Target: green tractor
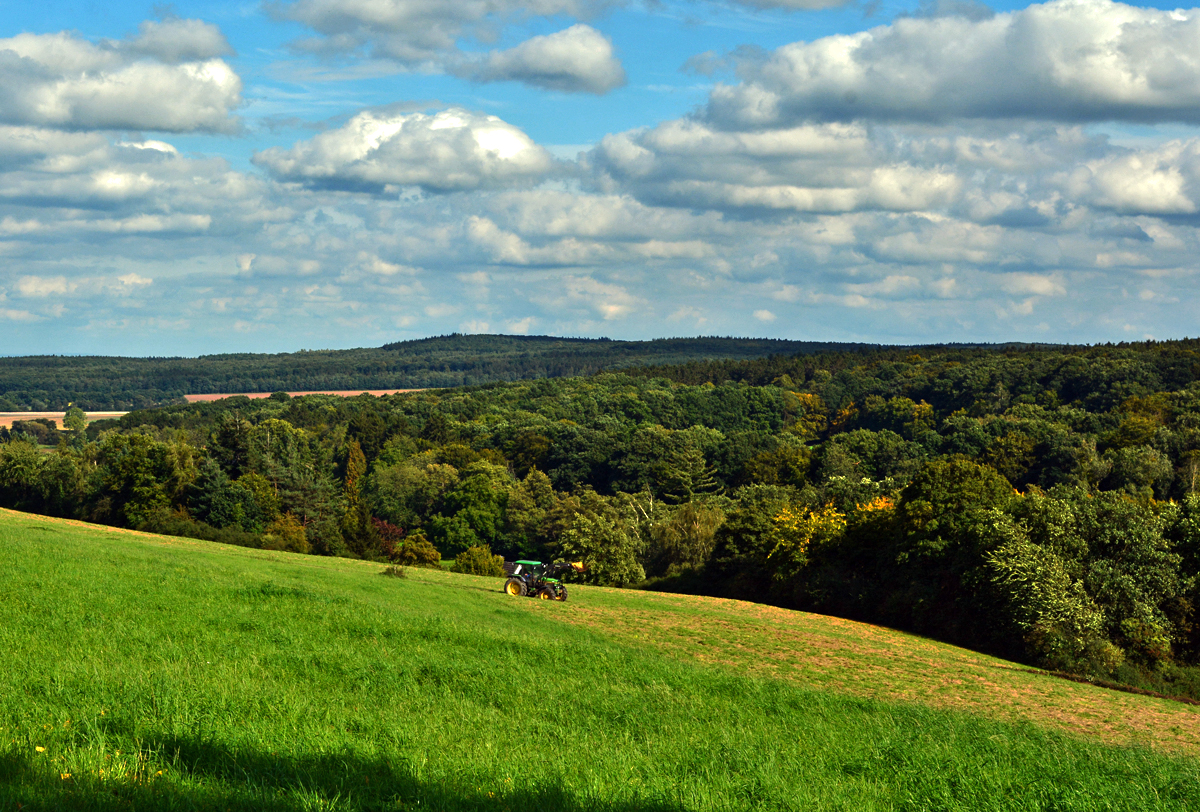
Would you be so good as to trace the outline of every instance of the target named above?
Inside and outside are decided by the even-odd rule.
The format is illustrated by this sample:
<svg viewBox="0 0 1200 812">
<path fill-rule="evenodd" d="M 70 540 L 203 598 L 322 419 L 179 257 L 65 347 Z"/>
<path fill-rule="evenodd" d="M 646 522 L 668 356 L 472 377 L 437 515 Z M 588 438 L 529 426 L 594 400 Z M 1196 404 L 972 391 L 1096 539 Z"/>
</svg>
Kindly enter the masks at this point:
<svg viewBox="0 0 1200 812">
<path fill-rule="evenodd" d="M 547 565 L 537 561 L 519 560 L 505 565 L 509 572 L 509 576 L 504 585 L 503 590 L 506 594 L 514 596 L 535 596 L 539 599 L 565 601 L 568 595 L 567 588 L 558 576 L 572 571 L 580 573 L 586 571 L 586 567 L 581 563 L 560 562 Z"/>
</svg>

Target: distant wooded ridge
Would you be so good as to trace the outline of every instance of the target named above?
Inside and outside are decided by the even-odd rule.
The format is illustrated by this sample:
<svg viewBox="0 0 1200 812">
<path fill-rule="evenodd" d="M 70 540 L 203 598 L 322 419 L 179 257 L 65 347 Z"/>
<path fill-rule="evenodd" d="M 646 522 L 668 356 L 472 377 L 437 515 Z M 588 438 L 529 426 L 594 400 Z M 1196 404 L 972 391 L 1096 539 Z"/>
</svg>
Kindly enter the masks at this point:
<svg viewBox="0 0 1200 812">
<path fill-rule="evenodd" d="M 0 358 L 0 411 L 60 411 L 75 403 L 86 410 L 131 410 L 178 402 L 187 394 L 370 389 L 444 388 L 531 379 L 588 375 L 615 369 L 828 353 L 861 353 L 885 349 L 882 345 L 724 337 L 670 338 L 641 341 L 536 336 L 454 334 L 366 348 L 343 350 L 308 350 L 278 354 L 245 353 L 182 357 L 31 356 Z M 942 345 L 948 348 L 981 345 Z"/>
</svg>

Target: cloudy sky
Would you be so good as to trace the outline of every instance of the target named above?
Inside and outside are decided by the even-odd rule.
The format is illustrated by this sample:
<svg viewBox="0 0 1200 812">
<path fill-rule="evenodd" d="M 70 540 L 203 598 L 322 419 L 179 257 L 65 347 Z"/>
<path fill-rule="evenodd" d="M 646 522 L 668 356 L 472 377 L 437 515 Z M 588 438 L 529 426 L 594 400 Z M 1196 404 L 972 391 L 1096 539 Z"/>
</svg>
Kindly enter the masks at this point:
<svg viewBox="0 0 1200 812">
<path fill-rule="evenodd" d="M 201 0 L 168 4 L 6 1 L 0 27 L 0 354 L 83 353 L 163 355 L 369 346 L 454 331 L 646 338 L 706 334 L 885 342 L 1138 340 L 1200 335 L 1200 10 L 1079 0 L 989 6 L 970 0 Z"/>
</svg>

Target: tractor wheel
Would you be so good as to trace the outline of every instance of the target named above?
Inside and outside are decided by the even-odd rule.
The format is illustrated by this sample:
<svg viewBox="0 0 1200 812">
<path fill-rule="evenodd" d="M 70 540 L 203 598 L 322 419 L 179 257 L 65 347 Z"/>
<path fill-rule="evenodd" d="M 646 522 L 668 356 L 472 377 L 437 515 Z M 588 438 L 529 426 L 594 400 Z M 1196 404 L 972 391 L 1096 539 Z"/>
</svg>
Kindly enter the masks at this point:
<svg viewBox="0 0 1200 812">
<path fill-rule="evenodd" d="M 513 596 L 525 596 L 527 591 L 524 582 L 517 578 L 509 578 L 504 585 L 503 591 L 507 594 Z"/>
<path fill-rule="evenodd" d="M 565 585 L 560 585 L 556 599 L 560 601 L 566 601 L 568 596 L 567 589 Z"/>
<path fill-rule="evenodd" d="M 555 595 L 554 591 L 551 587 L 545 586 L 540 589 L 537 594 L 537 597 L 542 600 L 551 600 L 555 599 Z"/>
</svg>

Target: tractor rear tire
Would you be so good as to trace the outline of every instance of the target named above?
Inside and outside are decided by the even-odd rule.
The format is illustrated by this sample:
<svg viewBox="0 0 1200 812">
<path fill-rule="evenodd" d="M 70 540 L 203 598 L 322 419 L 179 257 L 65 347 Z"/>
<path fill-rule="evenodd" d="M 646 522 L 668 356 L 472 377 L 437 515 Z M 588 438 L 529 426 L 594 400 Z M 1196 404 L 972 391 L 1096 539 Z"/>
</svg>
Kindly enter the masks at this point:
<svg viewBox="0 0 1200 812">
<path fill-rule="evenodd" d="M 513 596 L 522 597 L 526 595 L 527 591 L 525 583 L 521 580 L 514 577 L 506 580 L 503 590 L 506 594 Z"/>
<path fill-rule="evenodd" d="M 565 585 L 560 585 L 558 591 L 556 598 L 559 601 L 566 601 L 568 596 L 567 589 Z"/>
<path fill-rule="evenodd" d="M 537 597 L 542 600 L 555 600 L 555 595 L 554 590 L 550 587 L 546 586 L 541 588 L 537 593 Z"/>
</svg>

